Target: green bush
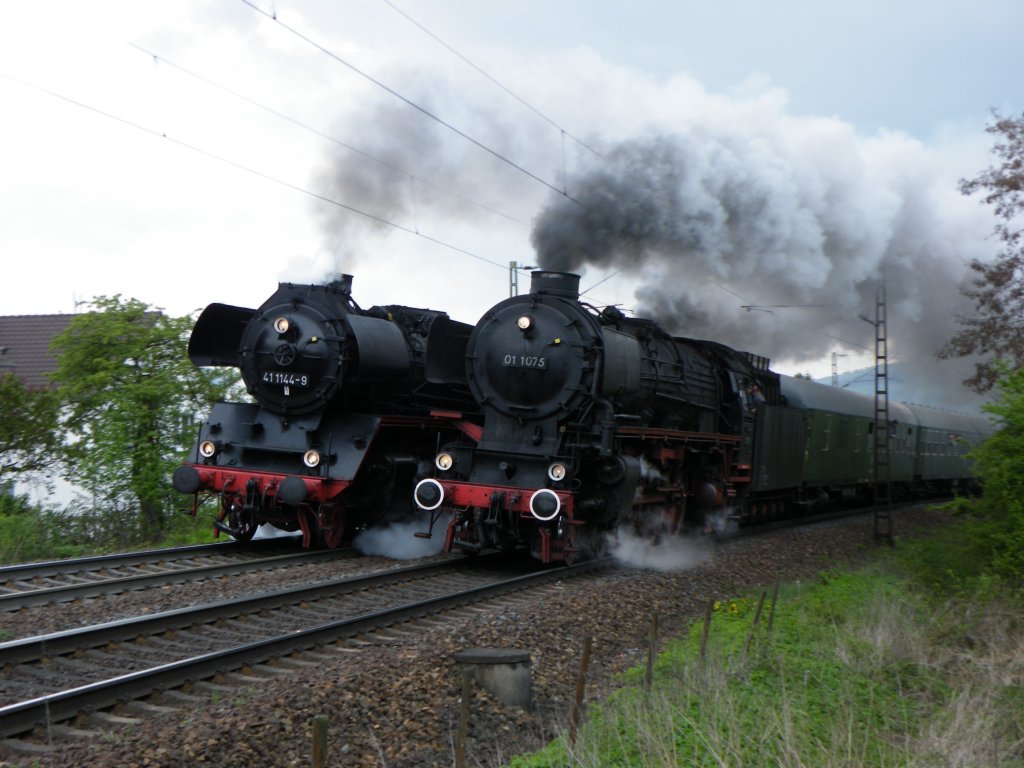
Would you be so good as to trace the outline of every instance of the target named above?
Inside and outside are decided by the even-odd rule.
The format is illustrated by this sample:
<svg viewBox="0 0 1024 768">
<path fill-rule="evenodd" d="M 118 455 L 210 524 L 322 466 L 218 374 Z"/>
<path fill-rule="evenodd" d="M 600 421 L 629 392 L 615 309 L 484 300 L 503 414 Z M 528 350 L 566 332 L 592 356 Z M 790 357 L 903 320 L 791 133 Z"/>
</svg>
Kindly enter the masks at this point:
<svg viewBox="0 0 1024 768">
<path fill-rule="evenodd" d="M 1024 369 L 1011 372 L 1005 371 L 999 382 L 999 397 L 982 408 L 995 417 L 997 432 L 977 446 L 971 453 L 984 490 L 981 498 L 957 499 L 952 508 L 968 516 L 971 522 L 963 531 L 966 535 L 962 542 L 962 552 L 949 548 L 955 557 L 954 566 L 962 570 L 959 575 L 965 578 L 991 575 L 1018 585 L 1024 584 L 1024 472 L 1020 471 L 1024 463 Z"/>
<path fill-rule="evenodd" d="M 208 518 L 193 518 L 182 514 L 170 519 L 164 534 L 158 539 L 148 539 L 142 536 L 137 513 L 128 508 L 122 510 L 94 508 L 91 503 L 81 499 L 74 501 L 64 511 L 31 504 L 27 497 L 0 493 L 0 565 L 83 556 L 140 548 L 165 547 L 214 542 L 213 527 Z"/>
<path fill-rule="evenodd" d="M 55 559 L 80 555 L 85 549 L 82 543 L 74 537 L 72 516 L 32 504 L 26 496 L 0 494 L 0 564 L 10 564 L 33 561 Z"/>
</svg>

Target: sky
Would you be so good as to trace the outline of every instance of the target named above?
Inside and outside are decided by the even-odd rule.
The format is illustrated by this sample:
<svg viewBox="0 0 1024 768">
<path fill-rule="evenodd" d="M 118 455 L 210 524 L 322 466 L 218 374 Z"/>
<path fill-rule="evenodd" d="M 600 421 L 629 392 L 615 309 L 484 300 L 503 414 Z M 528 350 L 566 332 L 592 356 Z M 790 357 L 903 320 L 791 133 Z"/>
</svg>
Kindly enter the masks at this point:
<svg viewBox="0 0 1024 768">
<path fill-rule="evenodd" d="M 889 351 L 928 385 L 916 399 L 952 407 L 969 402 L 956 383 L 970 372 L 962 363 L 936 363 L 933 353 L 954 330 L 967 263 L 995 255 L 991 212 L 956 188 L 991 162 L 991 110 L 1014 116 L 1022 111 L 1024 5 L 1016 0 L 775 0 L 649 0 L 483 3 L 464 0 L 140 0 L 7 2 L 0 32 L 0 233 L 0 314 L 68 313 L 97 296 L 122 295 L 183 316 L 214 302 L 257 308 L 281 282 L 319 282 L 338 272 L 352 273 L 357 303 L 428 306 L 470 323 L 509 293 L 509 263 L 579 271 L 587 300 L 653 317 L 677 334 L 719 341 L 771 357 L 780 371 L 826 374 L 833 353 L 846 369 L 873 358 L 875 303 L 879 275 L 885 275 Z"/>
</svg>

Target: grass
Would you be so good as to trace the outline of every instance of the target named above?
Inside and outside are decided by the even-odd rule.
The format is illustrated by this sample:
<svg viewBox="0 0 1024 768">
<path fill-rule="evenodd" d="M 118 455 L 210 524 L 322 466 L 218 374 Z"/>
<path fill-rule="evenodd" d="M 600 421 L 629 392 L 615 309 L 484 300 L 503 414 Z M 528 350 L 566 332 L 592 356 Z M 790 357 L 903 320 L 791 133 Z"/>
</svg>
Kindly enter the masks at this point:
<svg viewBox="0 0 1024 768">
<path fill-rule="evenodd" d="M 707 766 L 777 766 L 781 768 L 876 766 L 975 768 L 987 766 L 1024 766 L 1024 607 L 1018 595 L 983 589 L 971 592 L 962 587 L 938 599 L 905 569 L 919 554 L 909 553 L 909 559 L 855 571 L 824 574 L 815 584 L 782 588 L 772 614 L 770 595 L 758 623 L 754 622 L 758 595 L 716 605 L 703 659 L 700 654 L 704 622 L 696 623 L 685 638 L 671 642 L 658 658 L 650 691 L 645 690 L 643 668 L 627 672 L 622 689 L 606 703 L 591 708 L 572 746 L 564 736 L 536 754 L 513 758 L 512 768 Z"/>
<path fill-rule="evenodd" d="M 184 515 L 169 516 L 165 530 L 159 540 L 147 540 L 138 535 L 129 535 L 135 520 L 131 519 L 119 525 L 106 525 L 99 515 L 25 507 L 7 513 L 0 504 L 0 565 L 77 557 L 127 551 L 131 549 L 180 546 L 189 544 L 214 542 L 213 527 L 208 515 L 197 519 Z"/>
</svg>

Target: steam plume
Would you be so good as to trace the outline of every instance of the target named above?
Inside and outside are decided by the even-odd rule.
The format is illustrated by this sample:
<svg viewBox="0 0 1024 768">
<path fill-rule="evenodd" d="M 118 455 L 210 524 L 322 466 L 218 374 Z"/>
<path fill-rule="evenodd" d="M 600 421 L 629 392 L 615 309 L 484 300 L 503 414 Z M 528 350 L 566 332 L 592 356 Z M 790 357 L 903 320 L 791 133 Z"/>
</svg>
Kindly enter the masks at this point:
<svg viewBox="0 0 1024 768">
<path fill-rule="evenodd" d="M 936 157 L 919 143 L 896 133 L 860 140 L 849 126 L 830 120 L 782 120 L 766 129 L 715 127 L 617 142 L 569 182 L 575 200 L 553 199 L 537 217 L 531 238 L 543 268 L 578 271 L 590 265 L 639 277 L 637 314 L 658 319 L 669 331 L 694 338 L 708 338 L 764 355 L 799 361 L 820 360 L 844 338 L 873 351 L 874 331 L 858 318 L 875 319 L 876 285 L 885 274 L 889 352 L 928 386 L 915 391 L 916 400 L 961 407 L 973 399 L 958 383 L 967 373 L 966 364 L 938 364 L 933 355 L 955 330 L 955 314 L 969 310 L 958 291 L 966 259 L 978 254 L 983 235 L 952 184 L 946 189 Z"/>
<path fill-rule="evenodd" d="M 427 526 L 424 522 L 412 522 L 396 523 L 380 528 L 371 528 L 361 532 L 353 539 L 353 546 L 363 554 L 384 556 L 405 560 L 439 554 L 443 547 L 443 537 L 424 539 L 415 537 L 415 532 L 426 530 Z"/>
<path fill-rule="evenodd" d="M 426 102 L 486 143 L 564 186 L 569 197 L 551 195 L 530 180 L 400 106 L 355 108 L 344 123 L 363 148 L 405 170 L 397 173 L 349 152 L 340 152 L 327 164 L 319 189 L 416 230 L 423 228 L 501 263 L 514 258 L 551 269 L 620 271 L 637 290 L 630 296 L 622 281 L 603 285 L 599 297 L 629 306 L 680 335 L 714 340 L 793 364 L 817 362 L 833 351 L 873 357 L 874 332 L 859 316 L 874 318 L 876 288 L 883 273 L 887 290 L 889 354 L 919 387 L 901 398 L 955 407 L 970 407 L 975 400 L 959 383 L 971 373 L 970 361 L 937 362 L 933 354 L 956 332 L 956 315 L 973 311 L 958 292 L 972 258 L 989 259 L 994 252 L 989 212 L 957 191 L 957 182 L 986 164 L 982 125 L 976 127 L 976 140 L 927 144 L 895 131 L 865 136 L 838 118 L 794 116 L 787 111 L 785 91 L 753 80 L 731 95 L 713 94 L 684 74 L 659 83 L 579 50 L 518 67 L 514 90 L 547 113 L 572 116 L 573 126 L 600 127 L 601 134 L 585 139 L 601 156 L 582 150 L 494 98 L 490 84 L 455 80 L 455 74 L 406 74 L 411 94 L 428 79 Z M 359 240 L 384 229 L 342 210 L 326 208 L 327 251 L 339 257 L 365 250 Z M 523 210 L 536 210 L 531 238 L 538 260 L 523 256 L 520 225 L 477 207 L 480 202 L 524 220 Z M 428 188 L 409 174 L 463 194 L 463 199 Z M 480 240 L 466 239 L 467 226 L 486 232 Z M 438 295 L 439 305 L 460 299 Z"/>
<path fill-rule="evenodd" d="M 674 572 L 692 569 L 712 559 L 712 551 L 705 543 L 692 539 L 670 536 L 657 543 L 653 543 L 649 538 L 643 537 L 622 528 L 617 533 L 610 552 L 615 559 L 628 566 L 638 568 L 663 572 Z"/>
</svg>

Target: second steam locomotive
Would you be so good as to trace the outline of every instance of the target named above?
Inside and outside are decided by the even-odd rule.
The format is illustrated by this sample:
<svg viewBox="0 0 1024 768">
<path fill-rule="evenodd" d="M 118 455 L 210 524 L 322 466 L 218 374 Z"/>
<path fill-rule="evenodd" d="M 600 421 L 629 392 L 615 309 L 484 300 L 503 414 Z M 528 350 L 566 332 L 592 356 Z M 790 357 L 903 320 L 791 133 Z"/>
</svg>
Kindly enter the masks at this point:
<svg viewBox="0 0 1024 768">
<path fill-rule="evenodd" d="M 465 352 L 467 383 L 485 418 L 482 431 L 455 433 L 435 456 L 433 470 L 414 487 L 415 504 L 432 515 L 431 526 L 443 525 L 446 551 L 525 547 L 542 562 L 567 561 L 602 550 L 608 533 L 624 527 L 647 535 L 710 527 L 730 518 L 742 525 L 793 514 L 823 501 L 871 496 L 875 483 L 876 412 L 872 398 L 771 372 L 767 359 L 712 342 L 672 337 L 651 320 L 630 318 L 612 306 L 599 311 L 579 300 L 578 275 L 536 270 L 529 294 L 504 300 L 485 313 L 471 333 Z M 920 406 L 891 404 L 885 439 L 892 486 L 902 495 L 930 489 L 951 490 L 969 484 L 968 444 L 989 431 L 982 419 Z"/>
<path fill-rule="evenodd" d="M 192 457 L 174 473 L 173 486 L 180 492 L 193 495 L 192 514 L 206 499 L 217 501 L 216 528 L 239 540 L 249 540 L 263 523 L 285 531 L 302 531 L 305 546 L 317 543 L 334 548 L 358 529 L 402 514 L 410 509 L 409 496 L 421 462 L 432 460 L 440 442 L 451 440 L 464 431 L 476 435 L 479 427 L 469 418 L 477 409 L 464 384 L 463 354 L 471 326 L 451 320 L 444 312 L 395 305 L 362 309 L 351 297 L 352 276 L 344 275 L 326 285 L 282 284 L 257 310 L 213 303 L 202 312 L 189 339 L 189 357 L 198 366 L 237 367 L 253 402 L 218 402 L 201 428 Z"/>
</svg>

